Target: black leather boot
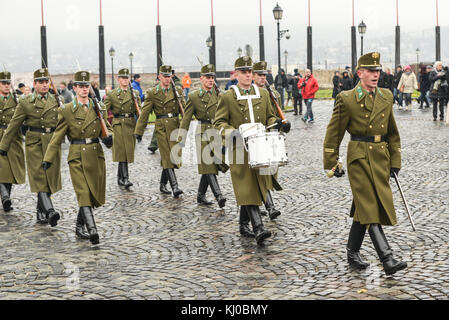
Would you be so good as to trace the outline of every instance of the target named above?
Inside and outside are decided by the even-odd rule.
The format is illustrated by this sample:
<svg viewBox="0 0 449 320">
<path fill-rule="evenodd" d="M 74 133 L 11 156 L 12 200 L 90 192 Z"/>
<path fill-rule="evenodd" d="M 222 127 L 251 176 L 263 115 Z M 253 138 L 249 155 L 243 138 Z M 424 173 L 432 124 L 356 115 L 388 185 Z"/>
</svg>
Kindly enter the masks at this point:
<svg viewBox="0 0 449 320">
<path fill-rule="evenodd" d="M 172 193 L 168 190 L 166 185 L 168 181 L 168 177 L 167 174 L 166 169 L 162 169 L 162 171 L 160 183 L 160 189 L 161 193 L 166 194 L 170 194 Z"/>
<path fill-rule="evenodd" d="M 176 176 L 173 168 L 167 168 L 166 170 L 171 187 L 173 192 L 173 196 L 176 198 L 181 194 L 184 192 L 178 188 L 178 185 Z"/>
<path fill-rule="evenodd" d="M 264 203 L 267 210 L 269 216 L 271 220 L 273 220 L 277 218 L 281 213 L 279 210 L 274 207 L 274 205 L 272 197 L 270 192 L 268 189 L 267 193 L 266 200 Z"/>
<path fill-rule="evenodd" d="M 10 198 L 10 193 L 7 184 L 1 183 L 0 186 L 0 191 L 3 208 L 5 212 L 9 212 L 12 208 L 12 206 L 11 208 L 12 202 Z"/>
<path fill-rule="evenodd" d="M 82 215 L 82 218 L 86 226 L 86 228 L 89 234 L 89 239 L 92 244 L 98 244 L 99 242 L 99 237 L 96 226 L 92 210 L 92 208 L 88 206 L 84 206 L 79 208 Z"/>
<path fill-rule="evenodd" d="M 197 197 L 197 201 L 199 204 L 212 205 L 213 203 L 206 198 L 205 194 L 209 185 L 207 177 L 207 175 L 202 174 L 204 175 L 201 175 L 200 183 L 198 189 Z"/>
<path fill-rule="evenodd" d="M 359 253 L 364 237 L 366 230 L 366 226 L 359 223 L 354 220 L 350 230 L 347 247 L 347 257 L 349 265 L 358 269 L 366 269 L 369 265 L 369 263 L 364 262 L 361 258 Z"/>
<path fill-rule="evenodd" d="M 407 262 L 398 261 L 394 259 L 392 250 L 388 243 L 384 233 L 380 224 L 370 224 L 368 231 L 377 253 L 383 265 L 386 275 L 391 275 L 407 267 Z"/>
<path fill-rule="evenodd" d="M 48 219 L 48 223 L 53 227 L 57 225 L 57 221 L 61 218 L 58 212 L 56 212 L 54 208 L 50 198 L 50 194 L 45 192 L 38 192 L 38 198 L 40 202 L 41 207 L 43 211 L 46 215 Z"/>
<path fill-rule="evenodd" d="M 249 225 L 250 220 L 247 212 L 245 208 L 245 206 L 240 206 L 239 228 L 239 231 L 242 236 L 248 237 L 255 238 L 255 234 L 250 230 Z"/>
<path fill-rule="evenodd" d="M 129 180 L 128 163 L 126 162 L 121 162 L 122 174 L 122 181 L 125 188 L 127 189 L 132 186 L 133 186 L 133 182 L 132 184 Z"/>
<path fill-rule="evenodd" d="M 42 207 L 40 203 L 39 196 L 38 198 L 36 210 L 36 215 L 37 223 L 43 224 L 47 224 L 48 222 L 48 220 L 44 211 L 43 211 Z"/>
<path fill-rule="evenodd" d="M 122 162 L 119 162 L 118 165 L 118 170 L 117 177 L 118 185 L 120 186 L 124 186 L 124 184 L 122 174 Z"/>
<path fill-rule="evenodd" d="M 253 232 L 254 232 L 257 244 L 262 244 L 263 240 L 271 236 L 271 232 L 270 231 L 265 229 L 260 215 L 259 208 L 258 206 L 252 205 L 246 205 L 245 208 L 247 212 L 253 227 Z"/>
<path fill-rule="evenodd" d="M 83 215 L 81 212 L 81 207 L 78 212 L 78 214 L 76 222 L 76 236 L 82 239 L 89 239 L 90 237 L 86 230 L 85 229 L 85 224 L 83 219 Z"/>
<path fill-rule="evenodd" d="M 220 208 L 222 208 L 224 207 L 227 200 L 222 194 L 219 186 L 217 176 L 213 174 L 208 174 L 207 177 L 209 184 L 211 187 L 211 189 L 218 203 Z"/>
</svg>

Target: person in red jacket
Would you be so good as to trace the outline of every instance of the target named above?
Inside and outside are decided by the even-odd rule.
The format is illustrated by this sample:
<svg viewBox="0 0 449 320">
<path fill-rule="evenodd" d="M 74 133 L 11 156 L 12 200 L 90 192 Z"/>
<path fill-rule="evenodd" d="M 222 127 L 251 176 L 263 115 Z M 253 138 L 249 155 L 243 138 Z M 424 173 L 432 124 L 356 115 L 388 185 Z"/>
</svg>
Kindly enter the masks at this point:
<svg viewBox="0 0 449 320">
<path fill-rule="evenodd" d="M 305 115 L 302 119 L 304 122 L 313 123 L 314 119 L 313 120 L 312 104 L 314 97 L 315 99 L 315 94 L 319 88 L 318 83 L 316 79 L 312 74 L 310 69 L 306 69 L 304 77 L 299 80 L 298 84 L 298 88 L 301 90 L 303 99 L 307 107 L 307 110 Z"/>
</svg>

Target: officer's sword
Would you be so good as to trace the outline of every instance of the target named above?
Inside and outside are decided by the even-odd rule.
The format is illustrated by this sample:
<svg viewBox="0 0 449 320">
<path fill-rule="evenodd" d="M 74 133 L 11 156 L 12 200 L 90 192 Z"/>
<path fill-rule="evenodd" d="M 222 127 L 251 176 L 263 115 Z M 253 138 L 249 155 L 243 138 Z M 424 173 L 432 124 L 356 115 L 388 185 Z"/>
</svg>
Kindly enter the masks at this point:
<svg viewBox="0 0 449 320">
<path fill-rule="evenodd" d="M 395 180 L 399 190 L 405 206 L 410 222 L 412 226 L 413 231 L 416 231 L 416 229 L 411 215 L 410 212 L 408 204 L 406 200 L 402 189 L 397 175 L 396 172 L 393 172 Z"/>
</svg>

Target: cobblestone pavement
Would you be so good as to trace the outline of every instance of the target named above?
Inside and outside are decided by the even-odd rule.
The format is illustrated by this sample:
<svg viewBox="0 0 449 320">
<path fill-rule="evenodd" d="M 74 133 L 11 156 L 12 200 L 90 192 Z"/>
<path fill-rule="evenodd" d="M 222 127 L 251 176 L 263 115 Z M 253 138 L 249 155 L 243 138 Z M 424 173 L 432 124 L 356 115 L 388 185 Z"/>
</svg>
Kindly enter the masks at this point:
<svg viewBox="0 0 449 320">
<path fill-rule="evenodd" d="M 74 228 L 78 208 L 66 163 L 68 144 L 63 145 L 63 190 L 53 196 L 53 202 L 63 215 L 56 228 L 35 224 L 36 195 L 30 195 L 28 185 L 13 186 L 13 211 L 6 213 L 0 210 L 0 299 L 92 299 L 361 299 L 447 299 L 449 295 L 449 271 L 448 250 L 449 228 L 449 126 L 432 120 L 431 111 L 395 112 L 402 140 L 403 167 L 400 176 L 418 231 L 412 231 L 396 186 L 392 186 L 399 224 L 394 227 L 386 227 L 385 231 L 396 256 L 407 261 L 409 268 L 391 277 L 385 276 L 369 237 L 365 237 L 361 254 L 371 265 L 365 272 L 353 271 L 347 266 L 345 248 L 351 221 L 348 214 L 351 202 L 351 194 L 347 177 L 327 179 L 322 168 L 322 142 L 332 109 L 332 101 L 315 101 L 314 108 L 316 123 L 307 125 L 291 113 L 287 115 L 293 126 L 288 139 L 290 163 L 280 171 L 280 181 L 285 190 L 274 193 L 274 201 L 283 214 L 274 222 L 264 218 L 266 227 L 274 233 L 264 246 L 258 247 L 253 239 L 241 238 L 238 232 L 238 216 L 229 173 L 218 176 L 221 187 L 228 200 L 225 208 L 199 206 L 196 202 L 196 193 L 199 180 L 195 164 L 186 162 L 177 174 L 179 184 L 185 193 L 177 200 L 159 193 L 159 152 L 152 156 L 147 149 L 153 128 L 147 130 L 142 143 L 137 146 L 137 162 L 130 165 L 130 179 L 134 184 L 131 191 L 120 190 L 116 181 L 117 164 L 111 162 L 111 151 L 105 149 L 108 173 L 107 204 L 94 211 L 101 242 L 97 247 L 75 238 Z M 341 150 L 346 150 L 348 138 L 346 134 Z M 208 198 L 213 198 L 209 189 Z"/>
</svg>

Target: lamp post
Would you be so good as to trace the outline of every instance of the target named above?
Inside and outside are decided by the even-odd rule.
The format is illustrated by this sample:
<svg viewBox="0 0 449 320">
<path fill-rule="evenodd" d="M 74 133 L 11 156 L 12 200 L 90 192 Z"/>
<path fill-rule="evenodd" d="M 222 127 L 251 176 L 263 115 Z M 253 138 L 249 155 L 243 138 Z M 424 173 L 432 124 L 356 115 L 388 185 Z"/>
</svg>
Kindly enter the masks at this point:
<svg viewBox="0 0 449 320">
<path fill-rule="evenodd" d="M 131 78 L 132 80 L 133 72 L 133 64 L 132 66 L 133 58 L 134 56 L 132 52 L 131 51 L 129 55 L 130 63 L 130 68 Z"/>
<path fill-rule="evenodd" d="M 416 50 L 417 60 L 416 75 L 416 76 L 418 80 L 419 65 L 419 60 L 420 50 L 418 47 Z"/>
<path fill-rule="evenodd" d="M 206 41 L 206 45 L 209 51 L 209 63 L 212 64 L 213 64 L 213 52 L 212 54 L 213 41 L 211 37 L 208 37 Z"/>
<path fill-rule="evenodd" d="M 289 30 L 280 30 L 280 19 L 281 21 L 283 14 L 283 10 L 279 5 L 278 2 L 273 10 L 273 14 L 274 18 L 277 22 L 277 33 L 278 39 L 277 37 L 278 45 L 278 75 L 277 80 L 278 78 L 278 83 L 275 85 L 277 89 L 282 91 L 281 93 L 280 91 L 281 97 L 281 108 L 284 109 L 283 88 L 282 84 L 281 67 L 281 56 L 280 41 L 284 34 L 286 34 L 286 38 L 288 39 L 291 37 L 288 33 Z"/>
<path fill-rule="evenodd" d="M 243 50 L 239 47 L 237 50 L 238 57 L 241 57 Z"/>
<path fill-rule="evenodd" d="M 113 47 L 111 47 L 109 51 L 109 52 L 111 59 L 111 77 L 112 81 L 111 88 L 114 89 L 114 77 L 113 62 L 113 58 L 115 54 L 115 51 Z"/>
<path fill-rule="evenodd" d="M 286 50 L 284 51 L 285 61 L 285 72 L 287 75 L 287 63 L 288 51 Z"/>
<path fill-rule="evenodd" d="M 366 32 L 366 28 L 367 28 L 365 23 L 363 21 L 362 19 L 362 21 L 358 26 L 358 30 L 361 36 L 361 55 L 363 55 L 363 37 Z"/>
</svg>

